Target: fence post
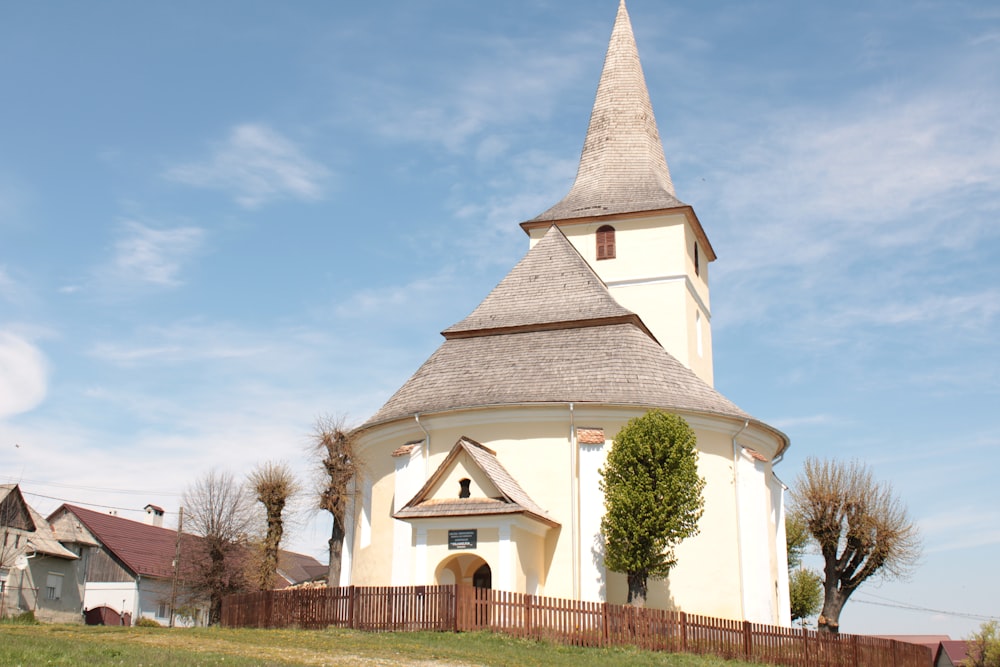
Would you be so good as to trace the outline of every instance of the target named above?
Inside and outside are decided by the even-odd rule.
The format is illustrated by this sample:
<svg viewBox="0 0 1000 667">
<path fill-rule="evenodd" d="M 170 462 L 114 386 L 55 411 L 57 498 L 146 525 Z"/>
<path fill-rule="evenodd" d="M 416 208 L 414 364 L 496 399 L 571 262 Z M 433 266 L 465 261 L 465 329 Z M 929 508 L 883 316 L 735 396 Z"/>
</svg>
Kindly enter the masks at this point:
<svg viewBox="0 0 1000 667">
<path fill-rule="evenodd" d="M 687 618 L 686 612 L 681 611 L 680 614 L 680 629 L 681 651 L 683 653 L 688 653 Z"/>
<path fill-rule="evenodd" d="M 524 596 L 524 627 L 528 637 L 533 637 L 532 606 L 533 608 L 533 595 L 528 594 Z"/>
<path fill-rule="evenodd" d="M 607 602 L 603 602 L 602 607 L 603 640 L 602 646 L 609 646 L 609 606 Z"/>
<path fill-rule="evenodd" d="M 859 664 L 859 651 L 858 644 L 859 640 L 857 635 L 852 634 L 851 637 L 852 659 L 853 660 L 852 664 L 857 665 Z"/>
<path fill-rule="evenodd" d="M 749 662 L 752 654 L 752 642 L 751 625 L 749 621 L 744 620 L 742 625 L 743 641 L 743 652 L 744 660 Z"/>
<path fill-rule="evenodd" d="M 347 627 L 351 629 L 356 629 L 356 619 L 355 592 L 355 587 L 351 585 L 347 587 L 346 592 L 348 596 L 348 610 Z"/>
</svg>

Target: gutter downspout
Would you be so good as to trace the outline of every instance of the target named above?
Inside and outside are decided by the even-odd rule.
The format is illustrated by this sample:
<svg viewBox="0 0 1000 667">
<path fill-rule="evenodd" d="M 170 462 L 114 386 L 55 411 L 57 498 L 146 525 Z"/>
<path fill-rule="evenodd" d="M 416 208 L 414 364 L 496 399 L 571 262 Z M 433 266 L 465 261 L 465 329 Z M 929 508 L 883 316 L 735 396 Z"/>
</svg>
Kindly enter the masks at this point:
<svg viewBox="0 0 1000 667">
<path fill-rule="evenodd" d="M 746 608 L 746 601 L 744 577 L 744 566 L 742 544 L 741 509 L 740 502 L 738 469 L 740 462 L 740 447 L 736 440 L 748 427 L 750 420 L 746 420 L 742 427 L 733 435 L 733 467 L 735 514 L 737 533 L 737 552 L 739 565 L 738 569 L 739 575 L 740 604 L 743 620 L 747 619 Z"/>
<path fill-rule="evenodd" d="M 572 581 L 573 599 L 580 600 L 580 550 L 579 504 L 580 500 L 579 485 L 579 469 L 578 449 L 576 437 L 574 403 L 568 403 L 570 420 L 570 441 L 571 449 L 570 453 L 571 497 L 571 518 L 572 534 L 571 538 L 572 550 Z"/>
</svg>

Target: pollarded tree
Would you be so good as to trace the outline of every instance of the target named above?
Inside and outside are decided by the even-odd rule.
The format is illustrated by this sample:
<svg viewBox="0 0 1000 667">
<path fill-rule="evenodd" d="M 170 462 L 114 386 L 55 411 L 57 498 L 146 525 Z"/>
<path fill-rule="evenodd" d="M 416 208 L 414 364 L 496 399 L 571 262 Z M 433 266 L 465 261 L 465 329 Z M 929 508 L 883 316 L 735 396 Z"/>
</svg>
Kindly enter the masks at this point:
<svg viewBox="0 0 1000 667">
<path fill-rule="evenodd" d="M 331 536 L 328 543 L 329 554 L 328 586 L 339 586 L 344 538 L 346 534 L 346 514 L 350 498 L 355 487 L 355 480 L 360 464 L 355 451 L 353 433 L 346 427 L 344 418 L 325 417 L 318 420 L 313 437 L 313 450 L 317 458 L 319 477 L 316 496 L 317 508 L 330 513 L 332 518 Z"/>
<path fill-rule="evenodd" d="M 258 502 L 263 505 L 266 513 L 267 530 L 260 551 L 260 558 L 254 565 L 252 577 L 260 590 L 272 590 L 277 567 L 281 540 L 284 532 L 284 511 L 289 498 L 297 492 L 296 478 L 286 463 L 267 462 L 259 466 L 249 474 L 249 482 Z"/>
<path fill-rule="evenodd" d="M 810 458 L 805 461 L 792 493 L 792 513 L 803 521 L 818 544 L 824 561 L 824 603 L 818 622 L 818 630 L 839 633 L 839 617 L 845 603 L 863 582 L 873 577 L 882 579 L 905 578 L 919 560 L 921 550 L 919 533 L 902 503 L 888 484 L 876 481 L 869 468 L 857 461 L 846 463 Z"/>
<path fill-rule="evenodd" d="M 608 569 L 626 574 L 628 581 L 628 602 L 636 606 L 644 606 L 649 578 L 666 578 L 676 562 L 674 547 L 682 540 L 696 534 L 704 503 L 702 492 L 706 481 L 698 476 L 695 433 L 682 417 L 654 409 L 641 417 L 630 420 L 616 435 L 601 475 L 600 485 L 605 497 L 605 513 L 601 523 L 605 552 L 604 559 Z"/>
<path fill-rule="evenodd" d="M 245 484 L 238 482 L 230 473 L 213 470 L 196 479 L 184 492 L 182 502 L 185 512 L 185 528 L 202 539 L 182 541 L 184 568 L 193 590 L 209 600 L 209 624 L 217 624 L 221 619 L 222 600 L 225 596 L 247 590 L 246 563 L 247 545 L 254 518 L 252 498 Z"/>
</svg>

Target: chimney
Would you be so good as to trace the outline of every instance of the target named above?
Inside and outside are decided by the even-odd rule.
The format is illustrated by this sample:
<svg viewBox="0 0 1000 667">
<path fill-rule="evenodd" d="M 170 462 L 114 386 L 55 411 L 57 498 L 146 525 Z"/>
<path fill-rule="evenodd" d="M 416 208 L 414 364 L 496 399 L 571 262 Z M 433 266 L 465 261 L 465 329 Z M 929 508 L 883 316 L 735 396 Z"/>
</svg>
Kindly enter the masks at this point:
<svg viewBox="0 0 1000 667">
<path fill-rule="evenodd" d="M 163 527 L 163 522 L 164 511 L 161 507 L 151 504 L 147 504 L 144 508 L 147 514 L 146 523 L 156 527 Z"/>
</svg>

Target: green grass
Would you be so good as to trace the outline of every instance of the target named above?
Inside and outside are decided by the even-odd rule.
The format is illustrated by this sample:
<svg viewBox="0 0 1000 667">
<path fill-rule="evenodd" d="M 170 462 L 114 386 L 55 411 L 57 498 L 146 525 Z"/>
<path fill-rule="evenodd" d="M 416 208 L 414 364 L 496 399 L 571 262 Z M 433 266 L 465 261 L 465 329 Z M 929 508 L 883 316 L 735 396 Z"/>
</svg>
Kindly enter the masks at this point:
<svg viewBox="0 0 1000 667">
<path fill-rule="evenodd" d="M 35 626 L 0 624 L 0 665 L 31 667 L 53 665 L 100 667 L 176 667 L 224 665 L 228 667 L 301 666 L 359 666 L 438 665 L 610 667 L 619 666 L 696 667 L 738 667 L 750 664 L 708 657 L 666 654 L 626 649 L 585 649 L 517 639 L 484 633 L 419 633 L 375 634 L 333 629 L 322 631 L 289 630 L 128 628 L 67 625 Z"/>
</svg>

